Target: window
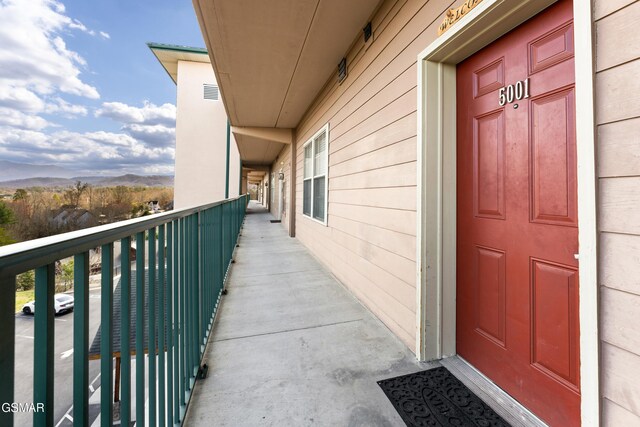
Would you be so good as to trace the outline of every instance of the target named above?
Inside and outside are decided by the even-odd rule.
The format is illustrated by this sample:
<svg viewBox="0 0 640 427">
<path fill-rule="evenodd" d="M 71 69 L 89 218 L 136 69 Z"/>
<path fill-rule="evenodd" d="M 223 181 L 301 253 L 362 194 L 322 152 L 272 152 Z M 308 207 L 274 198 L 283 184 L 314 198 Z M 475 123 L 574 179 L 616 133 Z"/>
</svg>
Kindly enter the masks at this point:
<svg viewBox="0 0 640 427">
<path fill-rule="evenodd" d="M 327 196 L 328 142 L 329 127 L 328 124 L 318 132 L 304 145 L 303 206 L 303 214 L 326 224 Z"/>
</svg>

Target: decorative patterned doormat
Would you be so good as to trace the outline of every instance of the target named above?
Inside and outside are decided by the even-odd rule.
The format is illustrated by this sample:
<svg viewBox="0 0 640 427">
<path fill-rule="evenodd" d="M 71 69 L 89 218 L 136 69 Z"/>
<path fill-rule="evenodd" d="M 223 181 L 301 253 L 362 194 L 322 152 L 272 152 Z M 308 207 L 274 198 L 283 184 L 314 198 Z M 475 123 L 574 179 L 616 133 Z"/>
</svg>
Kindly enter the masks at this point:
<svg viewBox="0 0 640 427">
<path fill-rule="evenodd" d="M 510 425 L 454 376 L 444 366 L 377 382 L 388 397 L 407 426 L 440 426 L 444 427 L 453 426 L 501 427 Z"/>
</svg>

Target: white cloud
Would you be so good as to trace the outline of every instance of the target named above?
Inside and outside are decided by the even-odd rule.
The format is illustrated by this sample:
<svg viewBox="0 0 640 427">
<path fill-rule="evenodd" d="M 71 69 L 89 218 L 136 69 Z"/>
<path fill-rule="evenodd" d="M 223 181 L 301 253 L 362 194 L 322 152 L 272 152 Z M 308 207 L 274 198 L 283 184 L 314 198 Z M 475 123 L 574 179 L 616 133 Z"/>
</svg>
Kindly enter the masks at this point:
<svg viewBox="0 0 640 427">
<path fill-rule="evenodd" d="M 59 114 L 67 118 L 74 118 L 78 116 L 86 116 L 88 112 L 87 108 L 83 106 L 79 105 L 74 105 L 69 103 L 61 98 L 58 97 L 51 100 L 51 102 L 46 105 L 44 109 L 45 112 L 50 114 L 55 113 Z"/>
<path fill-rule="evenodd" d="M 122 129 L 129 135 L 154 147 L 167 147 L 175 144 L 175 129 L 176 109 L 175 105 L 168 103 L 158 106 L 145 100 L 142 107 L 131 106 L 120 102 L 106 102 L 102 104 L 102 108 L 95 112 L 96 117 L 105 117 L 110 118 L 123 124 Z"/>
<path fill-rule="evenodd" d="M 90 30 L 80 22 L 65 15 L 64 5 L 56 0 L 0 0 L 0 77 L 0 94 L 12 94 L 12 98 L 5 96 L 0 101 L 5 106 L 11 106 L 31 112 L 41 112 L 48 97 L 58 92 L 94 99 L 98 99 L 100 95 L 95 87 L 82 80 L 81 75 L 86 66 L 86 61 L 77 53 L 68 48 L 62 37 L 70 31 L 80 31 L 91 34 Z M 6 105 L 12 101 L 28 102 L 28 105 Z"/>
<path fill-rule="evenodd" d="M 85 171 L 90 174 L 104 171 L 118 173 L 171 173 L 173 170 L 175 151 L 174 147 L 153 147 L 127 134 L 100 131 L 82 133 L 66 131 L 60 131 L 49 134 L 37 131 L 0 126 L 0 159 L 38 164 L 54 164 L 71 169 Z"/>
<path fill-rule="evenodd" d="M 175 126 L 176 114 L 176 109 L 175 105 L 168 103 L 158 106 L 145 100 L 142 107 L 135 107 L 119 102 L 106 102 L 102 104 L 102 108 L 96 111 L 95 115 L 98 117 L 107 117 L 125 124 L 134 124 L 134 123 L 151 125 L 160 124 L 171 126 Z"/>
<path fill-rule="evenodd" d="M 117 102 L 103 103 L 94 116 L 111 118 L 120 124 L 121 132 L 75 132 L 64 130 L 52 121 L 50 115 L 72 118 L 86 116 L 89 112 L 87 107 L 66 101 L 65 95 L 72 95 L 92 100 L 101 98 L 97 88 L 86 80 L 88 64 L 80 54 L 68 47 L 64 39 L 75 31 L 109 40 L 109 33 L 89 29 L 81 22 L 68 16 L 61 0 L 0 0 L 0 159 L 37 164 L 52 163 L 89 174 L 104 173 L 169 173 L 173 172 L 176 107 L 172 104 L 158 105 L 145 101 L 140 108 Z"/>
<path fill-rule="evenodd" d="M 48 121 L 36 115 L 31 115 L 20 112 L 20 111 L 3 107 L 0 107 L 0 125 L 10 126 L 22 129 L 37 130 L 41 130 L 51 125 Z"/>
</svg>

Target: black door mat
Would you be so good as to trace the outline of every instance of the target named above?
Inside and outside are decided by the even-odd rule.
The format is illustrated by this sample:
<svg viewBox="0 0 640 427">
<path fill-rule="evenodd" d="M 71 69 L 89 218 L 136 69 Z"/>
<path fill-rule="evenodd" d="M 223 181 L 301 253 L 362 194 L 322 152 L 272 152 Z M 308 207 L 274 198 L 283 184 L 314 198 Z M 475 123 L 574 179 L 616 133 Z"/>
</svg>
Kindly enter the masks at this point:
<svg viewBox="0 0 640 427">
<path fill-rule="evenodd" d="M 407 426 L 456 426 L 509 427 L 510 425 L 454 376 L 444 366 L 377 382 L 387 396 Z"/>
<path fill-rule="evenodd" d="M 270 220 L 271 223 L 281 223 L 281 220 Z"/>
</svg>

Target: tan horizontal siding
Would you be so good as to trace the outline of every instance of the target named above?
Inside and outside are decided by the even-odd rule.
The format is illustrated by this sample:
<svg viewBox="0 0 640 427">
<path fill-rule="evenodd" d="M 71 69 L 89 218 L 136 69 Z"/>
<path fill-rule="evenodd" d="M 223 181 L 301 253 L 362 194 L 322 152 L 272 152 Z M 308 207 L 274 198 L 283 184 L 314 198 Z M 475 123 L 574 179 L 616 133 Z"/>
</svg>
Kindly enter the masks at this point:
<svg viewBox="0 0 640 427">
<path fill-rule="evenodd" d="M 416 254 L 416 240 L 414 236 L 409 235 L 348 219 L 335 216 L 332 219 L 332 227 L 336 229 L 351 235 L 356 238 L 374 245 L 405 258 L 410 261 L 415 262 Z"/>
<path fill-rule="evenodd" d="M 635 60 L 598 73 L 596 74 L 596 90 L 597 94 L 596 111 L 596 120 L 600 124 L 640 117 L 640 79 L 636 77 L 640 74 L 640 60 Z"/>
<path fill-rule="evenodd" d="M 452 0 L 411 1 L 391 0 L 384 2 L 372 20 L 374 41 L 365 48 L 361 35 L 346 55 L 349 75 L 341 85 L 333 78 L 329 81 L 305 115 L 297 129 L 297 236 L 330 270 L 349 289 L 413 350 L 415 346 L 416 322 L 416 231 L 417 79 L 416 56 L 437 36 L 437 27 L 447 9 L 453 4 Z M 325 227 L 302 215 L 303 144 L 326 123 L 330 125 L 329 152 L 329 170 L 328 223 Z"/>
<path fill-rule="evenodd" d="M 332 147 L 330 159 L 331 164 L 334 165 L 395 143 L 416 136 L 417 125 L 416 120 L 416 115 L 414 111 L 410 111 L 407 115 L 402 117 L 395 121 L 390 122 L 381 128 L 359 140 L 355 141 L 348 145 L 340 148 Z"/>
<path fill-rule="evenodd" d="M 385 30 L 380 34 L 374 35 L 375 40 L 363 59 L 356 64 L 349 67 L 349 77 L 334 91 L 328 91 L 321 94 L 316 102 L 322 104 L 322 108 L 312 108 L 302 121 L 299 127 L 301 140 L 312 136 L 314 128 L 319 128 L 346 106 L 351 107 L 361 105 L 386 85 L 392 81 L 409 67 L 415 64 L 417 54 L 435 39 L 437 26 L 445 11 L 453 3 L 448 0 L 427 1 L 412 1 L 406 2 Z M 350 114 L 349 109 L 342 114 Z"/>
<path fill-rule="evenodd" d="M 331 191 L 330 203 L 338 203 L 346 205 L 351 205 L 387 208 L 388 209 L 409 210 L 416 211 L 416 191 L 415 187 L 394 187 L 392 188 L 380 188 L 335 190 Z"/>
<path fill-rule="evenodd" d="M 597 21 L 608 15 L 618 11 L 626 7 L 631 4 L 635 3 L 635 0 L 598 0 L 594 2 L 594 17 Z"/>
<path fill-rule="evenodd" d="M 635 294 L 640 295 L 640 236 L 635 235 L 611 233 L 601 233 L 599 242 L 600 250 L 599 281 L 601 285 Z M 636 312 L 640 320 L 640 308 Z"/>
<path fill-rule="evenodd" d="M 598 153 L 599 159 L 598 168 L 600 177 L 635 176 L 640 176 L 640 118 L 601 125 L 598 132 Z"/>
<path fill-rule="evenodd" d="M 342 218 L 349 219 L 359 222 L 402 233 L 413 236 L 415 236 L 416 230 L 416 213 L 411 211 L 396 210 L 373 207 L 353 206 L 349 206 L 338 204 L 329 204 L 329 213 L 330 217 L 334 215 Z"/>
<path fill-rule="evenodd" d="M 631 352 L 636 352 L 640 347 L 640 330 L 637 326 L 637 315 L 635 311 L 640 307 L 640 296 L 633 294 L 613 289 L 601 287 L 601 314 L 602 318 L 607 320 L 601 323 L 601 337 L 604 341 Z"/>
<path fill-rule="evenodd" d="M 352 173 L 338 177 L 332 177 L 330 180 L 330 190 L 354 189 L 373 188 L 386 188 L 400 186 L 415 186 L 417 173 L 416 167 L 416 161 L 406 163 L 402 163 L 366 171 Z"/>
<path fill-rule="evenodd" d="M 602 393 L 604 397 L 637 416 L 640 411 L 640 387 L 638 387 L 638 373 L 640 373 L 640 356 L 610 344 L 603 342 L 601 351 L 602 355 L 601 360 Z"/>
<path fill-rule="evenodd" d="M 599 180 L 598 187 L 599 268 L 600 298 L 600 334 L 602 342 L 601 372 L 603 401 L 603 423 L 608 426 L 640 424 L 640 333 L 636 323 L 640 317 L 640 214 L 640 94 L 640 33 L 636 28 L 640 19 L 640 2 L 625 0 L 597 0 L 594 5 L 596 40 L 596 114 L 598 142 L 597 159 Z"/>
<path fill-rule="evenodd" d="M 599 225 L 601 231 L 614 232 L 633 234 L 640 234 L 640 176 L 633 177 L 613 178 L 604 178 L 600 180 L 600 210 Z"/>
<path fill-rule="evenodd" d="M 634 2 L 619 13 L 615 13 L 600 20 L 596 25 L 596 31 L 598 35 L 596 47 L 596 69 L 599 71 L 634 60 L 640 56 L 640 31 L 638 31 L 638 24 L 640 21 L 640 2 Z M 624 43 L 620 42 L 620 35 L 624 35 Z"/>
<path fill-rule="evenodd" d="M 330 166 L 330 177 L 339 177 L 357 172 L 363 172 L 404 163 L 416 162 L 416 138 L 412 137 L 404 140 L 378 150 L 371 151 L 358 157 L 349 160 L 335 165 Z"/>
<path fill-rule="evenodd" d="M 640 418 L 631 412 L 607 399 L 603 399 L 603 425 L 608 426 L 640 426 Z"/>
</svg>

